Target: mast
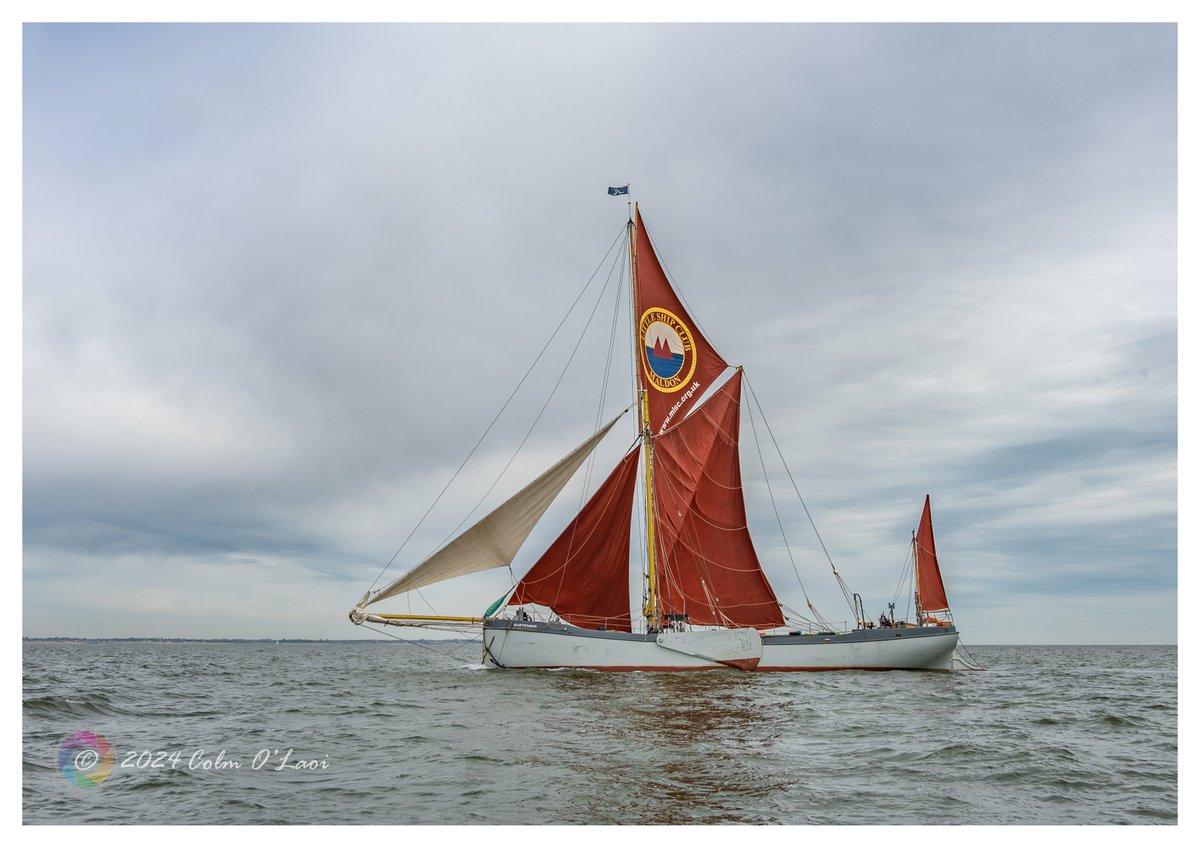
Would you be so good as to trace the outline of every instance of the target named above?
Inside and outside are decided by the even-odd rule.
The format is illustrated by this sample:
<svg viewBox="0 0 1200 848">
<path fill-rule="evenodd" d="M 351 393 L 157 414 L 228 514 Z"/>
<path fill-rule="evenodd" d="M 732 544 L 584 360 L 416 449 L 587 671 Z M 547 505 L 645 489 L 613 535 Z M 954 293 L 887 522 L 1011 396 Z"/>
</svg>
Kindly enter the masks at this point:
<svg viewBox="0 0 1200 848">
<path fill-rule="evenodd" d="M 646 399 L 646 391 L 643 387 L 639 392 L 642 404 L 643 420 L 644 463 L 645 467 L 647 547 L 648 578 L 648 595 L 645 612 L 649 628 L 657 629 L 659 625 L 657 611 L 657 595 L 653 511 L 653 478 L 652 471 L 653 455 L 649 415 Z"/>
<path fill-rule="evenodd" d="M 920 575 L 919 548 L 916 531 L 914 530 L 912 540 L 914 563 L 914 592 L 915 614 L 916 619 L 919 625 L 922 619 L 922 611 L 920 593 Z"/>
<path fill-rule="evenodd" d="M 653 456 L 649 410 L 646 390 L 643 386 L 638 391 L 643 439 L 645 486 L 646 491 L 647 599 L 643 612 L 647 620 L 647 628 L 651 631 L 657 630 L 659 625 L 657 611 L 658 606 L 655 555 L 653 509 L 653 479 L 652 468 Z M 630 217 L 627 228 L 630 248 L 632 303 L 637 304 L 637 256 L 634 218 Z M 634 332 L 636 340 L 636 314 Z M 635 356 L 641 353 L 635 349 Z"/>
<path fill-rule="evenodd" d="M 635 204 L 630 230 L 635 305 L 639 398 L 641 405 L 647 500 L 647 586 L 645 612 L 650 631 L 660 631 L 666 621 L 684 621 L 694 625 L 776 627 L 784 624 L 778 601 L 765 578 L 748 532 L 738 453 L 741 372 L 714 386 L 730 367 L 699 330 L 667 276 Z M 716 391 L 705 399 L 710 386 Z"/>
</svg>

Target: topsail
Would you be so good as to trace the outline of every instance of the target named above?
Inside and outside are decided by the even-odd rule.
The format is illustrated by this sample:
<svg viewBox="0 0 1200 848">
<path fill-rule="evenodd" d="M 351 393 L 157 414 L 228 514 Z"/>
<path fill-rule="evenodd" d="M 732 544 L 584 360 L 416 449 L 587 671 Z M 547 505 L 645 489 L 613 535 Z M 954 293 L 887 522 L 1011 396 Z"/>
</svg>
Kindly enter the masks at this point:
<svg viewBox="0 0 1200 848">
<path fill-rule="evenodd" d="M 709 387 L 729 366 L 705 338 L 670 284 L 651 244 L 649 237 L 638 212 L 636 234 L 637 284 L 635 310 L 635 332 L 638 340 L 639 382 L 645 390 L 651 432 L 656 435 L 682 420 Z"/>
</svg>

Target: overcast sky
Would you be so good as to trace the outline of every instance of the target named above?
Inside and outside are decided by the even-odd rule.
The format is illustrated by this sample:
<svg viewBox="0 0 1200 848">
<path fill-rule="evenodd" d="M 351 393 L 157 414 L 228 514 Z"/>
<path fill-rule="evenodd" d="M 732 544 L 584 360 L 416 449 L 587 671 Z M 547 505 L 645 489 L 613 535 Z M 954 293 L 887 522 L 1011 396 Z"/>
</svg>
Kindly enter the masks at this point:
<svg viewBox="0 0 1200 848">
<path fill-rule="evenodd" d="M 562 333 L 461 477 L 388 571 L 394 577 L 436 546 L 470 511 L 524 435 L 580 336 L 581 350 L 530 441 L 487 502 L 497 503 L 588 435 L 597 417 L 615 291 L 601 292 L 627 206 L 604 189 L 628 181 L 666 264 L 715 348 L 746 371 L 833 560 L 874 615 L 893 597 L 925 494 L 930 493 L 947 592 L 967 643 L 1175 642 L 1177 549 L 1176 30 L 1172 25 L 912 25 L 26 26 L 24 33 L 24 631 L 26 635 L 358 638 L 345 616 L 416 523 L 510 393 L 597 266 L 602 268 Z M 751 527 L 776 594 L 794 608 L 803 604 L 743 418 L 743 459 Z M 784 472 L 768 467 L 801 574 L 814 603 L 832 620 L 848 615 Z M 510 584 L 494 572 L 425 592 L 440 613 L 477 615 Z M 519 576 L 561 529 L 581 499 L 582 479 L 566 491 L 513 566 Z M 627 327 L 620 321 L 613 381 L 602 411 L 613 415 L 630 401 Z M 627 420 L 600 450 L 590 484 L 602 479 L 634 434 Z"/>
</svg>

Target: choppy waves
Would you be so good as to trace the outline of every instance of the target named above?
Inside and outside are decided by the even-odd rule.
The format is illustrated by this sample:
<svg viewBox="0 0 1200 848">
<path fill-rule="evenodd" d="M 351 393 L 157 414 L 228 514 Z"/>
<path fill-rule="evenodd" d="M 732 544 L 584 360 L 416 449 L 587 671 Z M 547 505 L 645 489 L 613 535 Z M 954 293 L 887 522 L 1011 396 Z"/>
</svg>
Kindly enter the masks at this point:
<svg viewBox="0 0 1200 848">
<path fill-rule="evenodd" d="M 24 816 L 27 823 L 278 823 L 515 824 L 655 823 L 674 824 L 1148 824 L 1177 822 L 1177 667 L 1174 647 L 1002 647 L 974 649 L 989 670 L 983 673 L 681 674 L 603 674 L 580 672 L 504 672 L 480 668 L 473 644 L 443 655 L 398 644 L 231 644 L 27 643 L 24 650 Z M 101 734 L 116 752 L 116 768 L 100 786 L 80 787 L 65 780 L 56 761 L 61 740 L 82 730 Z M 158 754 L 177 754 L 173 765 L 151 762 Z"/>
</svg>

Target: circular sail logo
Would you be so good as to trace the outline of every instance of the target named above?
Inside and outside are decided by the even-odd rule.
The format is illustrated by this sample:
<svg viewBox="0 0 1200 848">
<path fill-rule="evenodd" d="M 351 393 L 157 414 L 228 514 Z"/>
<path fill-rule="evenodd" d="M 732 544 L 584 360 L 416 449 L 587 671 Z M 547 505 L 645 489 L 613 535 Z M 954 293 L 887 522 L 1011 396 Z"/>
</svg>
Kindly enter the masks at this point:
<svg viewBox="0 0 1200 848">
<path fill-rule="evenodd" d="M 672 312 L 659 308 L 650 308 L 643 313 L 639 322 L 639 334 L 644 352 L 644 369 L 647 380 L 659 390 L 665 392 L 676 392 L 688 383 L 696 367 L 696 354 L 694 340 L 688 327 Z"/>
<path fill-rule="evenodd" d="M 83 731 L 74 734 L 63 740 L 60 746 L 58 756 L 58 766 L 65 779 L 81 787 L 96 787 L 111 775 L 115 758 L 111 746 L 104 737 L 89 731 Z"/>
</svg>

